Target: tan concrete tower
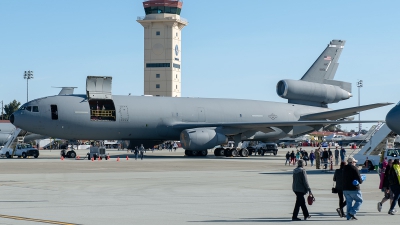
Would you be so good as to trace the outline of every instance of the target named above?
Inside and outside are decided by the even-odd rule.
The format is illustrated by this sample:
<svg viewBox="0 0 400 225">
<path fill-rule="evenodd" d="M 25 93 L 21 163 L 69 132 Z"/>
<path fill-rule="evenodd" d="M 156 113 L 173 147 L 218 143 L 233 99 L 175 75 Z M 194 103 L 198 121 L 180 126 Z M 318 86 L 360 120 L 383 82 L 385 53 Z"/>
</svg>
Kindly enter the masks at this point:
<svg viewBox="0 0 400 225">
<path fill-rule="evenodd" d="M 144 27 L 144 95 L 180 97 L 181 93 L 181 30 L 188 24 L 187 20 L 180 17 L 183 2 L 179 0 L 149 0 L 143 2 L 146 17 L 139 17 L 137 21 Z"/>
</svg>

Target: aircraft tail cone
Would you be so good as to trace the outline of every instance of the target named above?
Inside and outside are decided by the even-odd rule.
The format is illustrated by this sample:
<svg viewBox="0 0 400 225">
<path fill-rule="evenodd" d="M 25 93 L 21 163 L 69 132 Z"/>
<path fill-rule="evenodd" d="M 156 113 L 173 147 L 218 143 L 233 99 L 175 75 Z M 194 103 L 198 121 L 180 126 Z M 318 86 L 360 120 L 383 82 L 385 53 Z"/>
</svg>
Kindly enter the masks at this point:
<svg viewBox="0 0 400 225">
<path fill-rule="evenodd" d="M 129 158 L 130 157 L 126 156 L 126 160 L 129 160 Z"/>
<path fill-rule="evenodd" d="M 120 160 L 119 156 L 117 159 L 117 162 L 121 161 Z"/>
</svg>

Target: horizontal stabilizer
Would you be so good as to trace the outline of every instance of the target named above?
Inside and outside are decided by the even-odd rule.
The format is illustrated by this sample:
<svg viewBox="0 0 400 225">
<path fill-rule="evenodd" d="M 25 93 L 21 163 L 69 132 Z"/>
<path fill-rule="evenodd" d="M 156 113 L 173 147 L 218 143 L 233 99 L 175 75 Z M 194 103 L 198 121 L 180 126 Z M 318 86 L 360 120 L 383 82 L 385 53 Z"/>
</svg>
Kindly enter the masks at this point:
<svg viewBox="0 0 400 225">
<path fill-rule="evenodd" d="M 324 119 L 335 120 L 347 117 L 358 114 L 359 112 L 371 109 L 386 106 L 394 103 L 375 103 L 377 104 L 373 104 L 367 105 L 354 107 L 330 111 L 311 114 L 301 116 L 300 120 L 322 120 Z"/>
</svg>

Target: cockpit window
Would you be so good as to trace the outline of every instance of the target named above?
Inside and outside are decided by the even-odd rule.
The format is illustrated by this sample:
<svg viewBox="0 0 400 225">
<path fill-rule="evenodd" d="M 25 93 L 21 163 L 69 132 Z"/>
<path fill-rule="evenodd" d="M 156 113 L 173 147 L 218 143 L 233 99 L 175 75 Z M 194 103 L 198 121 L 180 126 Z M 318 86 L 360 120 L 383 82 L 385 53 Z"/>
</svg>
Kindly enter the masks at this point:
<svg viewBox="0 0 400 225">
<path fill-rule="evenodd" d="M 30 106 L 26 107 L 26 109 L 27 111 L 31 111 L 33 109 L 31 108 L 33 107 Z"/>
<path fill-rule="evenodd" d="M 32 111 L 33 112 L 39 112 L 39 110 L 38 106 L 33 106 Z"/>
<path fill-rule="evenodd" d="M 18 109 L 21 110 L 25 110 L 26 107 L 24 106 L 22 106 Z"/>
</svg>

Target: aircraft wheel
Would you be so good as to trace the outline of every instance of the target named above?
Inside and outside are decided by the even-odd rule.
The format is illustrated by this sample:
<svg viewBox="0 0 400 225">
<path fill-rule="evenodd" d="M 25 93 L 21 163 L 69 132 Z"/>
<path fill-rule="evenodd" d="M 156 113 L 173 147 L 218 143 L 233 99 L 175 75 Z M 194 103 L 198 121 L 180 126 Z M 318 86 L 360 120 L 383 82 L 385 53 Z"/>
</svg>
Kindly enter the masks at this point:
<svg viewBox="0 0 400 225">
<path fill-rule="evenodd" d="M 226 149 L 224 150 L 225 152 L 225 156 L 227 157 L 231 157 L 232 155 L 232 150 L 230 149 Z"/>
<path fill-rule="evenodd" d="M 27 158 L 27 156 L 26 152 L 23 152 L 22 155 L 23 158 Z"/>
<path fill-rule="evenodd" d="M 240 156 L 245 157 L 247 157 L 249 155 L 249 151 L 246 149 L 242 149 L 239 151 L 240 155 Z"/>
<path fill-rule="evenodd" d="M 216 156 L 220 156 L 220 149 L 218 148 L 214 150 L 214 155 Z"/>
<path fill-rule="evenodd" d="M 200 152 L 200 156 L 207 156 L 208 152 L 208 150 L 201 150 Z"/>
<path fill-rule="evenodd" d="M 193 156 L 197 156 L 199 152 L 195 150 L 194 150 L 192 151 L 191 152 L 192 157 Z"/>
<path fill-rule="evenodd" d="M 76 152 L 74 151 L 69 151 L 69 157 L 71 158 L 75 158 L 76 156 Z"/>
<path fill-rule="evenodd" d="M 237 150 L 236 149 L 232 149 L 231 152 L 233 153 L 231 153 L 233 157 L 238 157 L 238 155 L 239 155 Z"/>
</svg>

